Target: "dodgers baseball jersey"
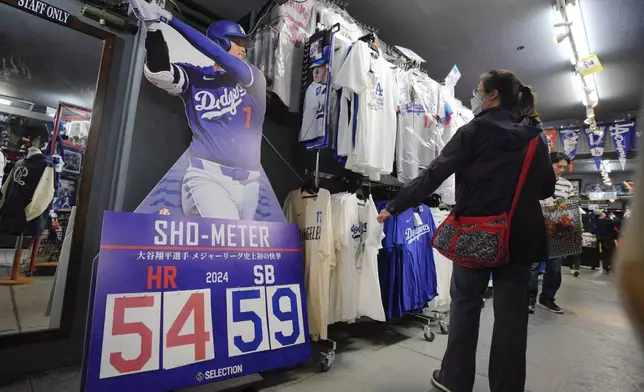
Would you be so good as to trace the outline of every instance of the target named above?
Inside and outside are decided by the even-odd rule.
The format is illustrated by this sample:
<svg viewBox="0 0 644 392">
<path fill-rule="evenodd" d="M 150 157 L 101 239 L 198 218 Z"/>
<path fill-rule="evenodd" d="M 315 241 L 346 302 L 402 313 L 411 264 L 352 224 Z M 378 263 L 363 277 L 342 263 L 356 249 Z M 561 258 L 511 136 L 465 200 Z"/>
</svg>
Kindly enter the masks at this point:
<svg viewBox="0 0 644 392">
<path fill-rule="evenodd" d="M 433 255 L 433 250 L 430 244 L 431 237 L 433 233 L 433 221 L 429 207 L 422 205 L 409 209 L 396 216 L 397 226 L 396 224 L 395 242 L 402 250 L 403 266 L 403 311 L 406 312 L 421 309 L 436 296 L 436 276 Z"/>
<path fill-rule="evenodd" d="M 326 109 L 328 93 L 328 86 L 324 84 L 314 82 L 307 88 L 304 101 L 303 116 L 302 124 L 299 135 L 299 142 L 313 141 L 317 139 L 325 137 L 327 125 L 327 113 Z"/>
<path fill-rule="evenodd" d="M 419 152 L 422 147 L 422 135 L 424 128 L 428 122 L 428 116 L 422 104 L 410 100 L 404 103 L 401 103 L 398 121 L 398 126 L 396 150 L 396 156 L 398 180 L 405 183 L 415 179 L 419 174 Z"/>
<path fill-rule="evenodd" d="M 327 329 L 329 322 L 329 295 L 331 270 L 335 265 L 331 207 L 331 196 L 328 190 L 321 188 L 315 198 L 303 198 L 302 191 L 298 189 L 291 192 L 285 202 L 284 209 L 288 222 L 297 223 L 300 229 L 304 257 L 306 294 L 309 323 L 309 328 L 312 339 L 327 339 Z"/>
<path fill-rule="evenodd" d="M 248 86 L 241 85 L 232 75 L 212 67 L 200 67 L 184 63 L 175 64 L 185 81 L 180 96 L 183 100 L 188 121 L 193 134 L 190 150 L 191 156 L 218 163 L 225 166 L 254 171 L 261 170 L 260 154 L 263 122 L 266 109 L 265 78 L 257 68 L 240 60 L 239 66 L 250 67 L 253 78 Z"/>
<path fill-rule="evenodd" d="M 387 319 L 396 318 L 402 316 L 402 263 L 400 255 L 401 249 L 396 245 L 395 238 L 397 222 L 396 216 L 384 221 L 384 233 L 385 237 L 382 243 L 382 248 L 378 255 L 378 264 L 382 301 Z M 384 209 L 389 201 L 379 201 L 376 205 L 378 211 Z"/>
<path fill-rule="evenodd" d="M 352 47 L 336 79 L 336 84 L 357 94 L 358 110 L 354 112 L 354 118 L 356 130 L 355 145 L 352 153 L 348 155 L 346 168 L 371 176 L 382 173 L 386 174 L 391 173 L 393 166 L 396 138 L 396 111 L 397 103 L 394 76 L 391 66 L 383 57 L 381 53 L 373 53 L 366 42 L 358 41 Z"/>
<path fill-rule="evenodd" d="M 408 182 L 419 176 L 421 169 L 427 168 L 435 156 L 437 144 L 443 145 L 442 140 L 438 143 L 440 137 L 437 133 L 437 124 L 436 119 L 439 95 L 438 93 L 440 85 L 416 69 L 398 73 L 399 101 L 398 131 L 397 135 L 396 158 L 398 173 L 398 179 L 402 182 Z"/>
</svg>

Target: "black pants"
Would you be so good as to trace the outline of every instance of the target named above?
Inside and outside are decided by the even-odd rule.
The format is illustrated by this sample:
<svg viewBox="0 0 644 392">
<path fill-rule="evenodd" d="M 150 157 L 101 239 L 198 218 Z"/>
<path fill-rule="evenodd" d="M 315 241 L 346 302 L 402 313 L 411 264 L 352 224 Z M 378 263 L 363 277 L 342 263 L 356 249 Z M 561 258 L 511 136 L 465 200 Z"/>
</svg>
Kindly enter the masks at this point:
<svg viewBox="0 0 644 392">
<path fill-rule="evenodd" d="M 476 357 L 483 296 L 486 290 L 491 272 L 493 277 L 494 294 L 493 301 L 495 319 L 489 365 L 489 378 L 491 392 L 512 392 L 523 391 L 525 384 L 530 263 L 511 263 L 506 266 L 492 270 L 484 269 L 471 269 L 454 265 L 451 286 L 450 328 L 447 349 L 444 356 L 440 375 L 441 381 L 453 392 L 471 392 L 474 386 Z"/>
<path fill-rule="evenodd" d="M 581 254 L 576 254 L 578 255 L 573 255 L 566 257 L 567 261 L 571 264 L 570 265 L 571 270 L 576 271 L 580 270 L 581 262 Z"/>
<path fill-rule="evenodd" d="M 541 300 L 555 300 L 555 296 L 562 283 L 561 266 L 564 258 L 556 258 L 545 261 L 545 271 L 543 279 L 542 290 L 540 297 Z M 530 281 L 530 305 L 535 306 L 538 294 L 538 276 L 541 263 L 537 262 L 538 263 L 532 263 L 532 269 Z"/>
<path fill-rule="evenodd" d="M 613 256 L 616 246 L 615 241 L 611 239 L 601 239 L 600 241 L 602 248 L 602 253 L 601 258 L 602 262 L 602 266 L 605 271 L 609 272 L 611 271 L 612 261 Z"/>
</svg>

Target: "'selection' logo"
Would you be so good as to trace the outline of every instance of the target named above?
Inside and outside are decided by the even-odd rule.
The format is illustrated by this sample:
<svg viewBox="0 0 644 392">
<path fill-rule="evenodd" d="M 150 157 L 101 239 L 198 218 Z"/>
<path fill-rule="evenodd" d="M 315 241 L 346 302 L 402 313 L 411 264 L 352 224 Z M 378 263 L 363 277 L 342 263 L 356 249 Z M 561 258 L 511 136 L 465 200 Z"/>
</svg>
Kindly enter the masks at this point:
<svg viewBox="0 0 644 392">
<path fill-rule="evenodd" d="M 205 377 L 203 373 L 201 372 L 199 372 L 196 376 L 196 380 L 199 382 L 201 382 L 204 378 Z"/>
</svg>

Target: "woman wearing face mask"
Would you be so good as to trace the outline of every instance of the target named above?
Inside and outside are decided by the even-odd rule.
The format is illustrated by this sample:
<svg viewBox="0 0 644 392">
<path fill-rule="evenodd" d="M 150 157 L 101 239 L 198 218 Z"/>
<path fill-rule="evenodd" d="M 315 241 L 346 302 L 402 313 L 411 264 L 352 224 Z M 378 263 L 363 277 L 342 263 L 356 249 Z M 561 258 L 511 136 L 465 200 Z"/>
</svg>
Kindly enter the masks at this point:
<svg viewBox="0 0 644 392">
<path fill-rule="evenodd" d="M 523 391 L 525 382 L 530 267 L 532 262 L 547 259 L 545 225 L 539 201 L 553 196 L 556 179 L 548 154 L 547 143 L 539 126 L 540 122 L 536 113 L 535 98 L 530 88 L 522 84 L 515 74 L 506 70 L 494 70 L 483 75 L 471 101 L 476 118 L 459 130 L 425 172 L 401 191 L 378 216 L 380 222 L 415 205 L 428 197 L 452 174 L 456 173 L 456 216 L 494 216 L 509 211 L 528 146 L 532 139 L 539 138 L 536 150 L 512 220 L 510 236 L 510 263 L 494 269 L 466 268 L 454 263 L 451 287 L 450 334 L 441 369 L 434 371 L 432 381 L 441 390 L 455 392 L 471 392 L 474 384 L 476 355 L 482 299 L 491 273 L 493 278 L 495 323 L 490 356 L 489 377 L 491 392 L 510 392 Z"/>
</svg>

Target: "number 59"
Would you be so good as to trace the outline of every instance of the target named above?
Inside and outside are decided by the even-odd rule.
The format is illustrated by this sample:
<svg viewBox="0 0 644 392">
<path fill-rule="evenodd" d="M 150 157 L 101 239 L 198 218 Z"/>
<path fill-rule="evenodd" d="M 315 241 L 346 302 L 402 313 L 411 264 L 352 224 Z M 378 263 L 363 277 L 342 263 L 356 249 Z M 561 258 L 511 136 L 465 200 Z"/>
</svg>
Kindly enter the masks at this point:
<svg viewBox="0 0 644 392">
<path fill-rule="evenodd" d="M 227 305 L 228 341 L 229 356 L 232 357 L 280 348 L 305 343 L 304 323 L 301 305 L 301 292 L 300 285 L 295 285 L 237 288 L 227 289 L 226 294 Z"/>
</svg>

